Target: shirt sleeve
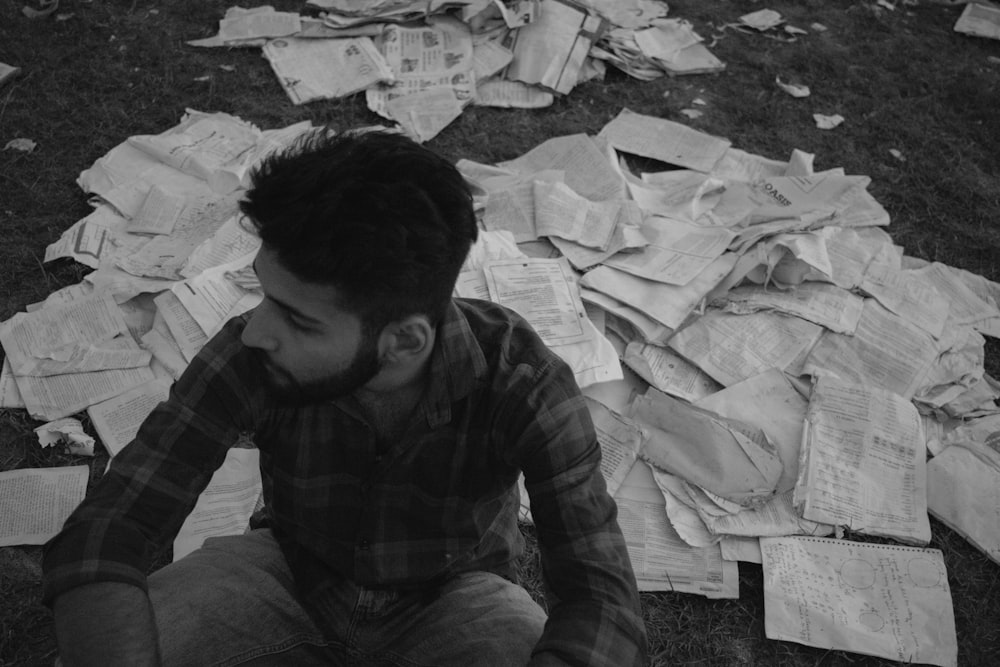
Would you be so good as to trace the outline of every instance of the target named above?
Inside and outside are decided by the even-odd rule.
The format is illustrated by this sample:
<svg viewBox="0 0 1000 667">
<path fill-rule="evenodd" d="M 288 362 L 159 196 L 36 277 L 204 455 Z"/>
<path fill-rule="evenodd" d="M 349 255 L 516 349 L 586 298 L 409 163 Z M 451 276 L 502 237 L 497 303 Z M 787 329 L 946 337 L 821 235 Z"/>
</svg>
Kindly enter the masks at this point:
<svg viewBox="0 0 1000 667">
<path fill-rule="evenodd" d="M 171 390 L 169 398 L 154 409 L 138 431 L 136 438 L 112 460 L 112 465 L 81 505 L 71 514 L 60 533 L 45 545 L 43 602 L 50 606 L 58 595 L 74 587 L 100 581 L 114 581 L 132 584 L 146 590 L 146 572 L 153 557 L 173 539 L 216 469 L 222 465 L 229 447 L 250 427 L 253 399 L 246 387 L 260 386 L 241 377 L 239 356 L 247 357 L 239 341 L 240 321 L 233 321 L 205 346 Z"/>
<path fill-rule="evenodd" d="M 511 402 L 506 411 L 526 485 L 541 552 L 543 575 L 549 590 L 549 617 L 542 636 L 533 652 L 532 665 L 644 665 L 646 661 L 646 637 L 635 578 L 617 518 L 617 505 L 609 495 L 600 469 L 601 451 L 588 409 L 568 367 L 553 355 L 548 361 L 529 372 L 523 366 L 518 369 L 521 389 L 509 393 L 525 397 Z"/>
</svg>

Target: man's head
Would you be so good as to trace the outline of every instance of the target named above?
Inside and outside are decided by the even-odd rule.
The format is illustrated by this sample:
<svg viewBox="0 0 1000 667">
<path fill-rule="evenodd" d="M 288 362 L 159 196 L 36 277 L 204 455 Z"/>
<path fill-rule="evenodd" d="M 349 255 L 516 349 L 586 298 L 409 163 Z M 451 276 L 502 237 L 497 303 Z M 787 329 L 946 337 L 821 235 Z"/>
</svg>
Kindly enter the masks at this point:
<svg viewBox="0 0 1000 667">
<path fill-rule="evenodd" d="M 266 297 L 243 336 L 248 345 L 263 350 L 276 375 L 288 374 L 288 383 L 317 385 L 316 391 L 305 392 L 314 399 L 350 392 L 378 373 L 384 353 L 378 340 L 388 331 L 405 334 L 408 328 L 392 328 L 418 319 L 434 329 L 446 311 L 459 270 L 478 231 L 467 184 L 451 163 L 404 137 L 383 132 L 332 136 L 325 129 L 311 132 L 285 150 L 266 158 L 251 176 L 251 186 L 240 207 L 264 242 L 256 263 Z M 332 353 L 324 370 L 320 359 L 309 365 L 298 350 L 312 347 L 311 354 Z M 312 342 L 299 339 L 310 329 L 299 315 L 312 319 Z"/>
</svg>

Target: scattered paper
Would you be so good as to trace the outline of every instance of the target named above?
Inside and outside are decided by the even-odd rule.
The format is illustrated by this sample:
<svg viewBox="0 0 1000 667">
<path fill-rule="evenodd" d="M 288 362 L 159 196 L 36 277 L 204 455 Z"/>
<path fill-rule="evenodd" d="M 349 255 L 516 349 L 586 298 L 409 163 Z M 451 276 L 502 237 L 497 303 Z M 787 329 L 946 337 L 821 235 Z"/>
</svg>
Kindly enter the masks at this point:
<svg viewBox="0 0 1000 667">
<path fill-rule="evenodd" d="M 798 98 L 808 97 L 810 94 L 810 90 L 808 86 L 798 84 L 786 83 L 781 81 L 780 77 L 776 77 L 775 81 L 778 87 L 793 97 Z"/>
<path fill-rule="evenodd" d="M 94 438 L 86 434 L 80 421 L 72 418 L 65 418 L 47 423 L 34 429 L 37 435 L 39 443 L 42 447 L 49 447 L 60 443 L 64 443 L 70 454 L 88 456 L 94 456 Z"/>
<path fill-rule="evenodd" d="M 7 142 L 7 143 L 4 147 L 5 150 L 14 150 L 26 153 L 32 153 L 38 145 L 33 140 L 26 138 L 17 138 Z"/>
<path fill-rule="evenodd" d="M 814 113 L 813 117 L 818 128 L 824 130 L 829 130 L 835 128 L 844 122 L 844 117 L 838 114 L 828 115 Z"/>
<path fill-rule="evenodd" d="M 0 472 L 0 547 L 16 545 L 41 545 L 56 535 L 61 529 L 66 519 L 84 498 L 90 473 L 90 466 L 81 465 L 42 469 L 30 468 Z"/>
<path fill-rule="evenodd" d="M 242 534 L 248 530 L 250 518 L 261 499 L 262 487 L 259 464 L 259 451 L 254 448 L 232 447 L 221 467 L 215 471 L 209 484 L 199 497 L 195 506 L 182 525 L 173 543 L 173 557 L 175 562 L 200 547 L 208 537 Z"/>
<path fill-rule="evenodd" d="M 948 667 L 957 666 L 957 643 L 950 590 L 942 554 L 937 550 L 844 541 L 812 537 L 761 538 L 764 574 L 765 632 L 768 638 L 795 642 L 820 648 L 845 650 L 908 663 L 926 663 Z"/>
<path fill-rule="evenodd" d="M 996 39 L 1000 39 L 1000 8 L 974 2 L 969 2 L 960 16 L 954 27 L 954 31 L 974 36 Z"/>
</svg>

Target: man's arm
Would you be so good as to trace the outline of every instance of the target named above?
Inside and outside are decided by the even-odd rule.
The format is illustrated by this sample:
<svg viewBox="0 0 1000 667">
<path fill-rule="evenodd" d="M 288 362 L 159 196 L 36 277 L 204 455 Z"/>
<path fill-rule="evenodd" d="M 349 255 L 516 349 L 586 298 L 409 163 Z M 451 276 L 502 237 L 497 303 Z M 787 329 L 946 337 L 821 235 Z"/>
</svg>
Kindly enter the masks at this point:
<svg viewBox="0 0 1000 667">
<path fill-rule="evenodd" d="M 158 642 L 152 607 L 145 592 L 133 585 L 117 582 L 99 582 L 78 587 L 61 594 L 54 602 L 55 629 L 61 660 L 66 667 L 113 667 L 117 666 L 146 667 L 159 666 Z"/>
<path fill-rule="evenodd" d="M 644 665 L 646 658 L 646 638 L 635 578 L 617 518 L 617 506 L 607 492 L 600 468 L 601 453 L 589 412 L 569 369 L 559 360 L 536 368 L 521 386 L 531 387 L 526 393 L 512 391 L 525 397 L 508 405 L 504 417 L 510 428 L 508 434 L 516 443 L 518 462 L 524 473 L 541 553 L 544 579 L 551 593 L 549 619 L 533 655 L 532 665 L 613 665 L 623 667 Z"/>
</svg>

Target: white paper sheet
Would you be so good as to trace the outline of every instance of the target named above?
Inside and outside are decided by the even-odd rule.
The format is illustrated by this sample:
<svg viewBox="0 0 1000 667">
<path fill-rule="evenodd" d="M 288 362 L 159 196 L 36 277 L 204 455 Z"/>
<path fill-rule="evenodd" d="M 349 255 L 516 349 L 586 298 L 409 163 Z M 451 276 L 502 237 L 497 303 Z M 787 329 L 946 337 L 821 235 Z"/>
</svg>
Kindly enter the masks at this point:
<svg viewBox="0 0 1000 667">
<path fill-rule="evenodd" d="M 63 523 L 84 498 L 89 477 L 89 465 L 48 468 L 30 468 L 0 472 L 0 546 L 25 545 L 42 545 L 62 530 Z"/>
<path fill-rule="evenodd" d="M 850 651 L 908 663 L 926 663 L 948 667 L 957 666 L 957 645 L 950 589 L 941 551 L 889 545 L 859 543 L 812 537 L 787 537 L 760 539 L 764 571 L 765 631 L 767 638 L 791 641 L 820 648 Z"/>
</svg>

